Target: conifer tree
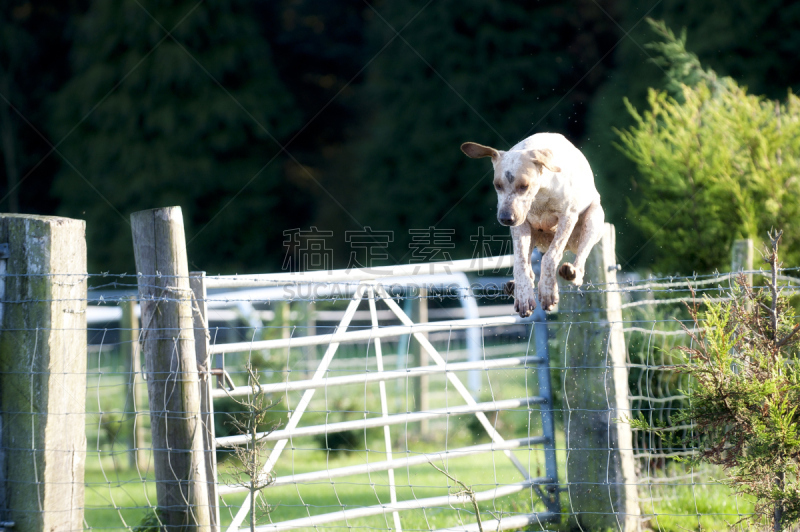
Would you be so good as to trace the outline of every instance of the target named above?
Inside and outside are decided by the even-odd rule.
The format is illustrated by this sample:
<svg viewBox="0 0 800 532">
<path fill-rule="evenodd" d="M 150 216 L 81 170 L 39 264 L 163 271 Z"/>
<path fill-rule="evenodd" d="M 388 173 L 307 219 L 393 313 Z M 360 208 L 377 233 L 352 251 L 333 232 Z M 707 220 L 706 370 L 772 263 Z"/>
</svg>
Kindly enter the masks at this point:
<svg viewBox="0 0 800 532">
<path fill-rule="evenodd" d="M 790 92 L 784 104 L 749 94 L 732 79 L 702 68 L 697 58 L 685 49 L 685 36 L 678 38 L 661 23 L 650 22 L 664 40 L 652 47 L 658 54 L 657 59 L 669 75 L 668 91 L 651 90 L 648 97 L 648 109 L 640 113 L 628 102 L 628 109 L 635 122 L 633 127 L 619 133 L 621 150 L 638 168 L 642 201 L 630 207 L 629 213 L 658 251 L 656 268 L 665 273 L 706 272 L 727 267 L 731 243 L 738 238 L 757 238 L 773 227 L 784 227 L 785 257 L 792 264 L 800 262 L 800 206 L 796 200 L 800 191 L 800 140 L 800 100 Z"/>
<path fill-rule="evenodd" d="M 611 145 L 618 139 L 612 128 L 623 129 L 633 125 L 632 117 L 627 113 L 623 99 L 628 98 L 635 107 L 640 109 L 647 105 L 648 88 L 665 88 L 671 81 L 665 74 L 666 69 L 651 61 L 659 55 L 645 45 L 654 40 L 654 34 L 645 17 L 663 20 L 672 28 L 686 28 L 692 52 L 696 54 L 704 69 L 734 78 L 740 86 L 747 87 L 749 93 L 775 99 L 784 99 L 788 88 L 800 92 L 800 55 L 794 52 L 800 45 L 800 33 L 796 29 L 800 23 L 800 6 L 791 0 L 768 0 L 733 2 L 725 0 L 664 0 L 660 2 L 642 2 L 635 0 L 617 0 L 611 13 L 619 24 L 614 42 L 611 67 L 605 73 L 602 85 L 595 90 L 587 107 L 586 139 L 582 147 L 596 174 L 596 183 L 603 198 L 607 221 L 615 224 L 618 232 L 617 251 L 620 262 L 626 268 L 638 265 L 649 265 L 664 253 L 641 231 L 628 207 L 629 201 L 638 205 L 642 200 L 639 175 L 634 164 Z"/>
<path fill-rule="evenodd" d="M 693 466 L 708 463 L 720 466 L 724 474 L 719 480 L 738 494 L 755 497 L 755 513 L 747 517 L 756 521 L 772 521 L 772 530 L 797 530 L 790 526 L 800 520 L 800 373 L 798 363 L 798 333 L 800 325 L 796 323 L 796 312 L 779 283 L 782 265 L 778 258 L 778 248 L 782 232 L 773 230 L 769 234 L 769 245 L 762 254 L 769 267 L 761 289 L 749 286 L 746 275 L 740 274 L 725 301 L 715 303 L 706 296 L 698 306 L 699 298 L 688 309 L 692 319 L 692 329 L 681 323 L 683 330 L 691 339 L 690 347 L 678 347 L 685 357 L 683 363 L 671 367 L 673 371 L 689 375 L 691 386 L 681 392 L 688 398 L 685 406 L 672 413 L 668 423 L 651 426 L 644 416 L 631 420 L 636 429 L 653 432 L 663 439 L 666 448 L 688 448 L 694 452 L 686 461 Z M 690 426 L 690 432 L 675 431 L 673 427 Z"/>
</svg>

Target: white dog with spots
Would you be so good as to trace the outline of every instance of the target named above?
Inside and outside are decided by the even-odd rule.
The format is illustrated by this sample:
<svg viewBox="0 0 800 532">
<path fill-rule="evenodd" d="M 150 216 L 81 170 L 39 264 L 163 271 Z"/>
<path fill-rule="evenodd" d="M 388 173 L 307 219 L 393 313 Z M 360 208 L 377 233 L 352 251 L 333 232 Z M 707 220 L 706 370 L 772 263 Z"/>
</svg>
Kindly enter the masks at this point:
<svg viewBox="0 0 800 532">
<path fill-rule="evenodd" d="M 529 316 L 536 307 L 534 292 L 534 277 L 530 260 L 533 246 L 543 252 L 539 290 L 540 302 L 545 310 L 551 310 L 559 301 L 556 270 L 566 248 L 576 253 L 575 264 L 565 263 L 557 270 L 562 277 L 576 285 L 583 284 L 585 262 L 591 249 L 601 238 L 604 225 L 604 214 L 591 169 L 584 155 L 561 134 L 541 133 L 528 137 L 506 152 L 471 142 L 463 143 L 461 150 L 471 158 L 491 157 L 494 168 L 494 186 L 498 195 L 498 221 L 511 228 L 515 260 L 513 269 L 515 310 L 522 317 Z"/>
</svg>

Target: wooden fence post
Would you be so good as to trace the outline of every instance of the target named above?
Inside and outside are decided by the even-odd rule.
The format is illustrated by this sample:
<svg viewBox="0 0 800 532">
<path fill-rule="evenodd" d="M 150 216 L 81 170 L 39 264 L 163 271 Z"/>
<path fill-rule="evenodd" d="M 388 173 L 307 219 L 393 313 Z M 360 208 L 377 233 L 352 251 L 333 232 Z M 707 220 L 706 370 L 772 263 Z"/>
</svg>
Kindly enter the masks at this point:
<svg viewBox="0 0 800 532">
<path fill-rule="evenodd" d="M 567 505 L 584 530 L 618 530 L 632 532 L 639 529 L 639 514 L 636 473 L 631 426 L 623 421 L 630 413 L 626 346 L 624 340 L 620 294 L 617 290 L 614 225 L 606 224 L 603 238 L 593 249 L 587 261 L 585 280 L 593 284 L 580 295 L 576 290 L 562 291 L 560 310 L 568 324 L 564 415 L 567 443 L 566 475 L 570 501 Z"/>
<path fill-rule="evenodd" d="M 422 375 L 416 378 L 415 387 L 415 404 L 417 411 L 423 412 L 430 409 L 429 400 L 429 375 Z M 428 290 L 424 287 L 419 287 L 416 300 L 413 306 L 412 319 L 414 322 L 419 324 L 428 322 Z M 415 348 L 415 364 L 420 367 L 429 365 L 429 356 L 427 351 L 418 342 L 414 342 Z M 419 430 L 421 435 L 426 436 L 429 432 L 429 421 L 426 419 L 420 421 Z M 427 337 L 426 333 L 422 334 Z"/>
<path fill-rule="evenodd" d="M 132 297 L 122 302 L 121 340 L 126 357 L 127 371 L 128 371 L 126 409 L 132 413 L 131 417 L 132 427 L 128 437 L 128 446 L 130 450 L 129 459 L 131 468 L 137 468 L 141 471 L 146 469 L 147 459 L 147 451 L 145 445 L 145 429 L 142 421 L 143 417 L 139 412 L 143 410 L 145 404 L 141 389 L 143 383 L 141 377 L 141 366 L 139 342 L 139 320 L 135 314 L 136 298 Z"/>
<path fill-rule="evenodd" d="M 211 525 L 206 479 L 200 394 L 193 328 L 192 292 L 190 288 L 183 221 L 180 207 L 168 207 L 132 213 L 131 220 L 135 258 L 138 275 L 139 295 L 150 412 L 154 467 L 157 484 L 157 498 L 164 525 L 171 531 L 192 530 L 198 527 L 208 529 Z"/>
<path fill-rule="evenodd" d="M 215 437 L 214 410 L 212 391 L 212 380 L 209 371 L 212 367 L 213 362 L 209 354 L 210 333 L 208 329 L 207 314 L 207 292 L 205 282 L 205 272 L 190 272 L 190 284 L 194 298 L 194 332 L 197 366 L 204 369 L 200 376 L 200 395 L 203 430 L 203 438 L 205 453 L 205 465 L 209 510 L 212 531 L 219 531 L 220 519 L 220 513 L 217 489 L 217 467 Z"/>
<path fill-rule="evenodd" d="M 0 329 L 0 411 L 14 415 L 4 414 L 1 447 L 5 449 L 6 468 L 0 470 L 0 488 L 5 495 L 7 509 L 0 517 L 0 521 L 13 521 L 15 532 L 52 532 L 80 530 L 84 527 L 84 472 L 86 452 L 85 413 L 87 346 L 86 319 L 87 280 L 85 221 L 58 217 L 0 214 L 0 244 L 8 244 L 7 276 L 0 279 L 5 284 Z"/>
</svg>

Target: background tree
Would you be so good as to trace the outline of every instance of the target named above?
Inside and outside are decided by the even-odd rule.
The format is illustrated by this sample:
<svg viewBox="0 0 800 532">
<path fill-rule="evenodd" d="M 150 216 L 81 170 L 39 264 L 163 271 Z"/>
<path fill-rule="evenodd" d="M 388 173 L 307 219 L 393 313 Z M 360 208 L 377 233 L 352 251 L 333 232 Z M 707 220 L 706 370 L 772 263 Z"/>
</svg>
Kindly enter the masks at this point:
<svg viewBox="0 0 800 532">
<path fill-rule="evenodd" d="M 342 147 L 349 139 L 362 116 L 363 108 L 357 95 L 364 81 L 364 71 L 374 51 L 367 45 L 365 33 L 369 8 L 363 0 L 342 0 L 335 2 L 324 0 L 269 0 L 255 3 L 254 9 L 260 26 L 274 53 L 273 62 L 278 75 L 295 100 L 302 125 L 287 142 L 287 147 L 302 166 L 287 165 L 287 177 L 315 198 L 314 211 L 331 201 L 322 187 L 329 188 L 340 178 L 341 171 L 353 163 L 344 158 Z M 331 205 L 337 216 L 344 214 L 339 206 Z"/>
<path fill-rule="evenodd" d="M 630 215 L 659 251 L 655 267 L 664 272 L 708 271 L 726 266 L 732 240 L 739 238 L 757 238 L 772 227 L 784 227 L 785 258 L 793 264 L 800 260 L 800 226 L 797 222 L 800 208 L 796 199 L 800 193 L 800 182 L 797 177 L 800 166 L 800 100 L 790 93 L 784 104 L 749 94 L 730 78 L 718 78 L 711 70 L 703 70 L 696 57 L 685 50 L 685 35 L 678 39 L 665 26 L 652 23 L 666 41 L 654 47 L 662 55 L 657 58 L 670 76 L 674 97 L 665 91 L 650 90 L 647 110 L 640 114 L 628 103 L 628 109 L 635 122 L 634 126 L 620 133 L 621 151 L 637 165 L 642 202 L 629 208 Z"/>
<path fill-rule="evenodd" d="M 182 205 L 191 258 L 197 267 L 211 271 L 279 268 L 279 257 L 269 251 L 282 248 L 282 229 L 305 224 L 311 207 L 283 177 L 285 160 L 278 145 L 298 126 L 297 113 L 272 64 L 270 49 L 261 35 L 246 2 L 213 0 L 200 3 L 180 0 L 140 2 L 127 0 L 118 2 L 94 1 L 86 13 L 76 19 L 72 59 L 73 76 L 53 100 L 53 132 L 66 139 L 61 150 L 66 161 L 56 179 L 55 192 L 61 200 L 61 214 L 87 219 L 88 238 L 95 264 L 117 271 L 132 271 L 131 240 L 127 219 L 130 212 L 158 205 Z"/>
<path fill-rule="evenodd" d="M 50 140 L 45 136 L 48 114 L 44 103 L 70 75 L 66 62 L 71 36 L 63 30 L 72 14 L 85 8 L 86 0 L 52 1 L 35 2 L 19 0 L 4 2 L 0 8 L 0 159 L 0 211 L 40 214 L 53 213 L 58 203 L 48 192 L 59 163 L 58 155 L 52 153 Z"/>
<path fill-rule="evenodd" d="M 186 215 L 191 257 L 197 268 L 229 272 L 278 268 L 283 259 L 283 230 L 313 225 L 335 231 L 335 261 L 339 266 L 350 254 L 342 233 L 364 225 L 396 231 L 394 261 L 408 253 L 408 228 L 435 225 L 457 229 L 453 258 L 471 255 L 473 244 L 467 237 L 481 224 L 490 235 L 508 233 L 494 221 L 493 193 L 484 177 L 486 166 L 464 159 L 455 147 L 467 137 L 506 147 L 532 131 L 562 131 L 586 153 L 594 169 L 608 219 L 617 225 L 620 262 L 627 268 L 649 266 L 659 253 L 627 207 L 642 201 L 640 177 L 634 163 L 612 147 L 614 131 L 634 124 L 622 101 L 627 96 L 637 109 L 646 106 L 648 87 L 663 87 L 664 68 L 650 61 L 656 54 L 643 46 L 653 37 L 643 18 L 648 15 L 688 29 L 693 49 L 704 67 L 735 79 L 752 93 L 783 99 L 786 89 L 800 90 L 800 7 L 789 0 L 665 0 L 649 3 L 626 0 L 555 2 L 416 0 L 410 2 L 297 0 L 210 2 L 175 0 L 142 3 L 167 30 L 193 9 L 172 34 L 198 61 L 194 62 L 175 41 L 164 32 L 134 0 L 117 2 L 13 0 L 0 9 L 0 77 L 9 81 L 1 91 L 26 120 L 9 107 L 1 111 L 0 209 L 88 217 L 94 270 L 131 270 L 126 219 L 131 210 L 169 203 L 181 203 Z M 226 89 L 293 154 L 279 154 L 270 137 L 225 94 Z M 234 194 L 276 154 L 276 158 L 238 197 Z M 116 207 L 122 218 L 75 172 L 75 168 Z"/>
</svg>

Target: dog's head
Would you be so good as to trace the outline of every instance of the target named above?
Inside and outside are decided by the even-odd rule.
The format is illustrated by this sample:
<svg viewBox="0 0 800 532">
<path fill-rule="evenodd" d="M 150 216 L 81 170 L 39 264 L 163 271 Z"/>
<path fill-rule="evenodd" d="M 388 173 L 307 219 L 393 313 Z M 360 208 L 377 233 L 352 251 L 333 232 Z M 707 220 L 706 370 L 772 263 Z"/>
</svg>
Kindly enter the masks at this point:
<svg viewBox="0 0 800 532">
<path fill-rule="evenodd" d="M 543 172 L 561 172 L 560 168 L 554 164 L 552 152 L 548 149 L 539 149 L 508 151 L 499 151 L 493 148 L 470 142 L 462 144 L 461 149 L 467 156 L 474 158 L 491 157 L 494 168 L 494 186 L 498 195 L 498 205 L 497 218 L 500 223 L 507 226 L 518 226 L 524 222 L 531 207 L 533 201 L 541 186 Z"/>
</svg>

